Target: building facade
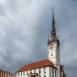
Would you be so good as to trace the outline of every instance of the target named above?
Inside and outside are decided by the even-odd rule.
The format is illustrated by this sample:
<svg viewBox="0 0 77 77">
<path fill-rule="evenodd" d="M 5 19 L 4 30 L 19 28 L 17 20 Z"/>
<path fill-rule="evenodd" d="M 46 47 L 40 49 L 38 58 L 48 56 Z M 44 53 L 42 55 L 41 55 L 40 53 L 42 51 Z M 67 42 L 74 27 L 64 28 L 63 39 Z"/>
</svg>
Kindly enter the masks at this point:
<svg viewBox="0 0 77 77">
<path fill-rule="evenodd" d="M 30 64 L 26 65 L 19 70 L 18 69 L 17 76 L 18 77 L 51 77 L 53 74 L 53 77 L 55 76 L 56 77 L 56 74 L 57 70 L 55 66 L 54 66 L 52 62 L 47 59 L 42 61 L 41 61 Z"/>
<path fill-rule="evenodd" d="M 0 77 L 16 77 L 16 75 L 17 74 L 13 73 L 6 71 L 0 70 Z"/>
<path fill-rule="evenodd" d="M 48 38 L 48 59 L 41 61 L 26 65 L 21 68 L 17 71 L 17 77 L 66 77 L 63 71 L 62 72 L 63 69 L 60 64 L 60 43 L 57 37 L 56 32 L 55 25 L 54 14 L 54 10 L 53 8 L 53 13 L 52 24 L 51 35 L 51 39 Z"/>
</svg>

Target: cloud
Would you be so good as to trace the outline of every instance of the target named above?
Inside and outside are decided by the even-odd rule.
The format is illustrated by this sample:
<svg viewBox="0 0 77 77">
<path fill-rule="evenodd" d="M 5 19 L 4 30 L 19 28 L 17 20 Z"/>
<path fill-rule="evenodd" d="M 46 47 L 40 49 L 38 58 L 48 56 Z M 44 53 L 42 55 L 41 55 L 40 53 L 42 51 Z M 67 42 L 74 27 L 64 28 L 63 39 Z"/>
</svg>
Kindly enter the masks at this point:
<svg viewBox="0 0 77 77">
<path fill-rule="evenodd" d="M 0 0 L 0 3 L 4 3 L 6 1 L 4 0 Z"/>
<path fill-rule="evenodd" d="M 47 59 L 47 44 L 48 34 L 50 34 L 51 28 L 52 13 L 52 9 L 51 9 L 54 4 L 55 8 L 55 19 L 56 25 L 57 35 L 59 35 L 60 40 L 61 60 L 61 64 L 64 64 L 65 68 L 65 73 L 66 71 L 67 76 L 74 77 L 76 76 L 76 72 L 77 70 L 75 69 L 73 69 L 77 67 L 77 62 L 76 58 L 77 54 L 77 47 L 76 49 L 77 43 L 76 44 L 77 38 L 76 34 L 77 30 L 77 25 L 76 27 L 77 21 L 76 23 L 77 17 L 77 6 L 76 8 L 77 1 L 68 0 L 56 0 L 52 2 L 53 1 L 47 0 L 11 0 L 0 0 L 0 68 L 13 72 L 15 72 L 24 65 L 30 63 L 41 60 L 46 59 Z"/>
</svg>

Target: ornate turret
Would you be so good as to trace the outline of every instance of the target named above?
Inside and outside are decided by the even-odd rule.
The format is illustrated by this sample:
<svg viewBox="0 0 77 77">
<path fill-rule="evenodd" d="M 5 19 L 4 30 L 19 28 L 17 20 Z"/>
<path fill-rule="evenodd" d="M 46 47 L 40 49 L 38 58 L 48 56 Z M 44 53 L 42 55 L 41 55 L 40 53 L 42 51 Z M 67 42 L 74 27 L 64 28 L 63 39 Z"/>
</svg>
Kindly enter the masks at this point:
<svg viewBox="0 0 77 77">
<path fill-rule="evenodd" d="M 57 39 L 56 34 L 55 24 L 54 15 L 54 8 L 52 8 L 53 16 L 52 20 L 52 24 L 51 35 L 51 41 L 53 41 Z"/>
<path fill-rule="evenodd" d="M 52 24 L 51 35 L 51 39 L 50 41 L 48 36 L 48 44 L 49 44 L 53 41 L 59 41 L 57 39 L 55 26 L 54 13 L 54 7 L 52 7 Z"/>
</svg>

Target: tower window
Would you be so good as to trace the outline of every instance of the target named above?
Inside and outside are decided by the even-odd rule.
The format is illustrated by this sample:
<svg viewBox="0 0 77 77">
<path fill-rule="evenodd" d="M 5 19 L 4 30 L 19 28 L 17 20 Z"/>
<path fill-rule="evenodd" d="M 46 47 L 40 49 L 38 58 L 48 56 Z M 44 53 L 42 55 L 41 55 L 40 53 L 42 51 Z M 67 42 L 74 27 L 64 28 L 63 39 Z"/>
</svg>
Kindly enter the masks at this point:
<svg viewBox="0 0 77 77">
<path fill-rule="evenodd" d="M 53 56 L 53 54 L 50 55 Z"/>
</svg>

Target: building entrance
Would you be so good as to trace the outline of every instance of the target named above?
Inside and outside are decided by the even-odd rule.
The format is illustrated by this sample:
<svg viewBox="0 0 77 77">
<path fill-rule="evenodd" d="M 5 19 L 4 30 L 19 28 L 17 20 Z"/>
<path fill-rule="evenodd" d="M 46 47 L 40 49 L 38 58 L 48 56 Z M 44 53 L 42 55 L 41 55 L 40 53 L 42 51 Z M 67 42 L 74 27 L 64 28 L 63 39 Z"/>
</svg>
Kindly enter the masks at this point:
<svg viewBox="0 0 77 77">
<path fill-rule="evenodd" d="M 39 77 L 38 73 L 32 73 L 27 75 L 30 77 Z"/>
<path fill-rule="evenodd" d="M 31 75 L 31 77 L 36 77 L 36 75 Z"/>
</svg>

